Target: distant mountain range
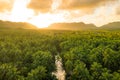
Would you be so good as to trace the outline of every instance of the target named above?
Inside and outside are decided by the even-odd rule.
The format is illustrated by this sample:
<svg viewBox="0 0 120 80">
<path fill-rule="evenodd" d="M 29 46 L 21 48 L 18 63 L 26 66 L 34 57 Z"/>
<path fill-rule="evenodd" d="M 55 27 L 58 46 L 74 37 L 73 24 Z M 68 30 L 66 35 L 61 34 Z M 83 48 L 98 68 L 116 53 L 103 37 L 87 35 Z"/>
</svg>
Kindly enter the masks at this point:
<svg viewBox="0 0 120 80">
<path fill-rule="evenodd" d="M 100 27 L 100 29 L 107 29 L 112 30 L 116 30 L 120 29 L 120 22 L 112 22 L 107 24 L 106 24 Z"/>
<path fill-rule="evenodd" d="M 63 30 L 97 30 L 95 29 L 99 30 L 103 30 L 101 29 L 106 30 L 120 30 L 120 22 L 112 22 L 99 27 L 98 27 L 93 24 L 86 24 L 82 22 L 74 22 L 72 23 L 54 23 L 49 26 L 46 28 L 44 29 L 48 29 Z M 16 22 L 4 21 L 0 20 L 0 29 L 39 29 L 37 27 L 29 23 L 23 22 Z"/>
<path fill-rule="evenodd" d="M 86 24 L 82 22 L 77 22 L 79 23 L 55 23 L 50 25 L 47 29 L 55 29 L 68 30 L 91 30 L 96 29 L 94 30 L 98 29 L 97 30 L 101 29 L 99 30 L 103 29 L 110 30 L 114 30 L 112 29 L 116 30 L 120 29 L 120 22 L 115 22 L 109 23 L 105 25 L 98 27 L 93 24 Z"/>
<path fill-rule="evenodd" d="M 69 30 L 81 30 L 92 29 L 96 29 L 96 26 L 93 24 L 86 24 L 82 22 L 78 22 L 80 23 L 56 23 L 50 25 L 50 27 L 49 25 L 47 29 L 56 29 Z"/>
<path fill-rule="evenodd" d="M 0 29 L 7 29 L 5 28 L 10 29 L 36 29 L 37 27 L 29 23 L 23 22 L 16 22 L 4 21 L 0 20 Z"/>
</svg>

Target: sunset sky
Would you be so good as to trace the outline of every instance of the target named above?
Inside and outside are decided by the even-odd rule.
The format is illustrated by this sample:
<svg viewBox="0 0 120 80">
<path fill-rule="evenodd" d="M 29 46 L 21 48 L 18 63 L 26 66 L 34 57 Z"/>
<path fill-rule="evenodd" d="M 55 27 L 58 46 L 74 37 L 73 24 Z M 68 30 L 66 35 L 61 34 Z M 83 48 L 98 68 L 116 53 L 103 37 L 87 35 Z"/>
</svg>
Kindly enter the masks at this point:
<svg viewBox="0 0 120 80">
<path fill-rule="evenodd" d="M 46 27 L 53 23 L 62 22 L 80 22 L 89 23 L 93 23 L 98 26 L 100 26 L 109 23 L 109 22 L 120 21 L 120 0 L 0 0 L 0 20 L 4 20 L 18 22 L 28 22 L 35 25 L 39 27 Z"/>
</svg>

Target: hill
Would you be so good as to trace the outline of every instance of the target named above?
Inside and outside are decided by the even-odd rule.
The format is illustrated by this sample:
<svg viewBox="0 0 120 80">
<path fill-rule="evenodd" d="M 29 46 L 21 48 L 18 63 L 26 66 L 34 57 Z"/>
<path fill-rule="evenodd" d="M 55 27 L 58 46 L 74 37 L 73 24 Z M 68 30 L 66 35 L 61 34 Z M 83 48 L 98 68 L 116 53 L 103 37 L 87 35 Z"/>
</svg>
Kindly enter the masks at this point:
<svg viewBox="0 0 120 80">
<path fill-rule="evenodd" d="M 120 29 L 120 22 L 112 22 L 107 24 L 106 24 L 100 27 L 100 29 L 105 29 L 112 30 L 116 30 Z"/>
<path fill-rule="evenodd" d="M 86 24 L 82 22 L 74 23 L 76 22 L 72 23 L 55 23 L 50 25 L 47 29 L 55 29 L 68 30 L 87 30 L 96 29 L 96 26 L 93 24 Z"/>
<path fill-rule="evenodd" d="M 3 29 L 7 29 L 5 28 L 9 29 L 7 28 L 12 29 L 36 29 L 37 27 L 29 23 L 23 22 L 16 22 L 4 21 L 0 20 L 0 28 Z"/>
<path fill-rule="evenodd" d="M 97 29 L 102 30 L 100 29 L 107 30 L 120 30 L 120 22 L 112 22 L 99 27 L 100 28 L 97 27 L 93 24 L 86 24 L 82 22 L 73 22 L 71 23 L 54 23 L 49 26 L 46 28 L 44 29 L 48 29 L 63 30 L 93 30 Z M 29 23 L 23 22 L 16 22 L 4 21 L 0 20 L 0 29 L 37 29 L 37 27 Z"/>
</svg>

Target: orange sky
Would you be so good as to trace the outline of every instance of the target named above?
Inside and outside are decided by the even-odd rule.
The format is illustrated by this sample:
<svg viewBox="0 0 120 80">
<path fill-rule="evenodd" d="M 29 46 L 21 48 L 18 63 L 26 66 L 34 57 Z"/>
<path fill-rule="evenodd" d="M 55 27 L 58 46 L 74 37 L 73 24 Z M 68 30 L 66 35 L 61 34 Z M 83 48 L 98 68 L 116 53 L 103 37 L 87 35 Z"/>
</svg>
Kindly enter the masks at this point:
<svg viewBox="0 0 120 80">
<path fill-rule="evenodd" d="M 78 22 L 93 23 L 98 26 L 100 26 L 109 22 L 120 21 L 120 0 L 0 0 L 0 20 L 6 20 L 18 22 L 28 22 L 33 24 L 41 28 L 42 27 L 46 27 L 53 23 L 60 22 Z"/>
</svg>

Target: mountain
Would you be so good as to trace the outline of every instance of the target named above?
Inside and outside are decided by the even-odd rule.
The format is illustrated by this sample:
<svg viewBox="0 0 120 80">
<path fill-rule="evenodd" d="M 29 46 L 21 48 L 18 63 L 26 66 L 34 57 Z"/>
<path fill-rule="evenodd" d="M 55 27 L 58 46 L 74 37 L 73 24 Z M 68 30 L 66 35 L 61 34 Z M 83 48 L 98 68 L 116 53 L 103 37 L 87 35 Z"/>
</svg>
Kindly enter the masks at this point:
<svg viewBox="0 0 120 80">
<path fill-rule="evenodd" d="M 95 30 L 93 29 L 102 30 L 100 29 L 105 30 L 120 30 L 120 22 L 112 22 L 99 27 L 100 28 L 97 27 L 93 24 L 86 24 L 82 22 L 73 22 L 71 23 L 54 23 L 49 26 L 46 28 L 44 29 L 48 29 L 63 30 Z M 16 22 L 4 21 L 0 20 L 0 29 L 7 29 L 5 28 L 10 29 L 37 29 L 37 27 L 29 23 L 23 22 Z"/>
<path fill-rule="evenodd" d="M 120 22 L 112 22 L 107 24 L 106 24 L 100 27 L 100 29 L 105 29 L 112 30 L 116 30 L 120 29 Z"/>
<path fill-rule="evenodd" d="M 29 23 L 23 22 L 16 22 L 4 21 L 0 20 L 0 28 L 3 29 L 7 29 L 5 28 L 9 29 L 7 28 L 12 29 L 36 29 L 37 27 Z"/>
<path fill-rule="evenodd" d="M 72 22 L 74 23 L 56 23 L 50 25 L 50 27 L 49 25 L 47 29 L 53 29 L 66 30 L 87 30 L 96 29 L 96 26 L 93 24 L 86 24 L 82 22 L 77 22 L 79 23 Z"/>
</svg>

